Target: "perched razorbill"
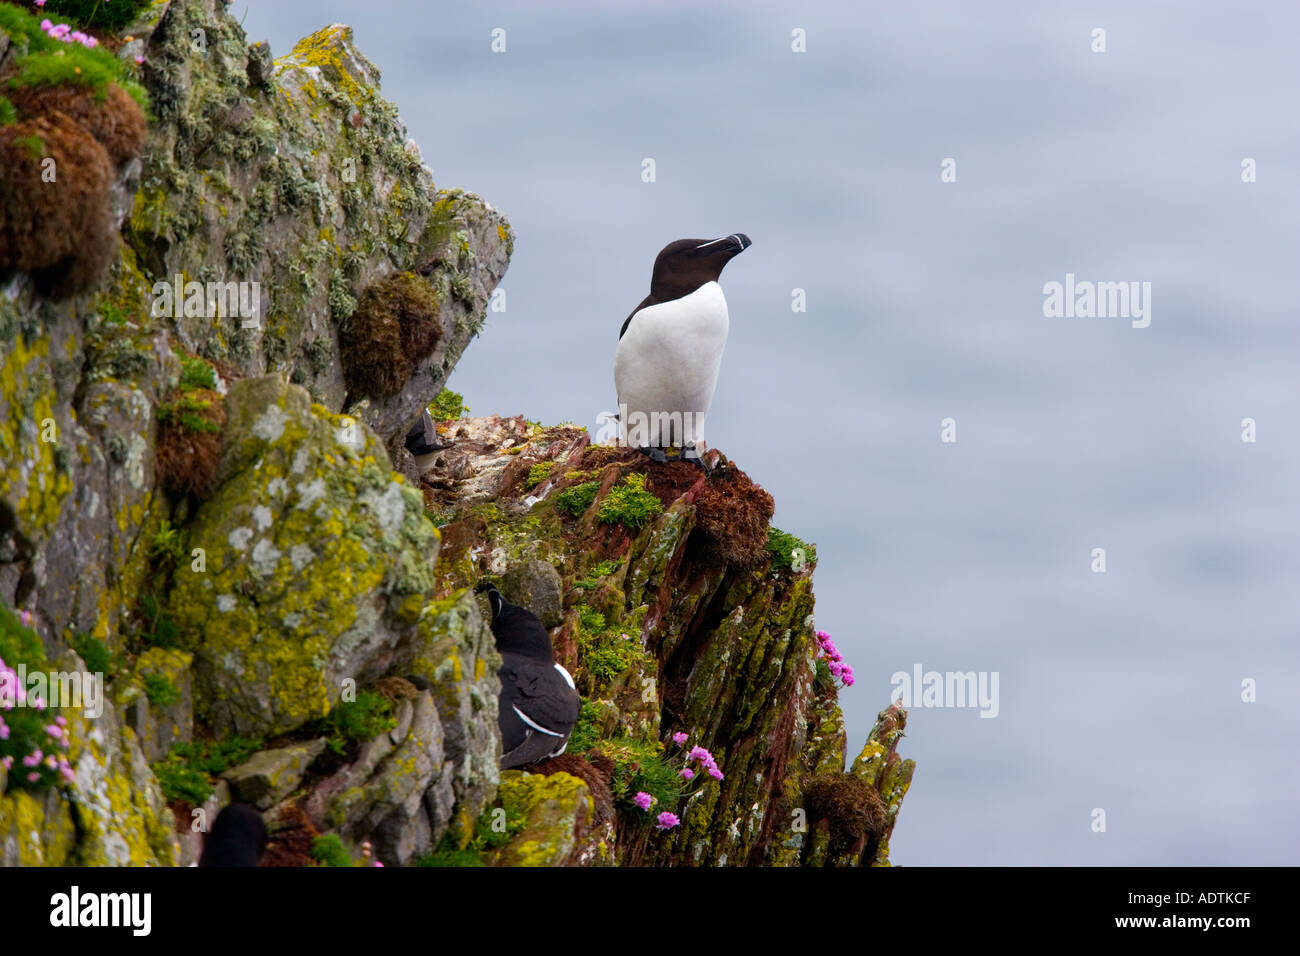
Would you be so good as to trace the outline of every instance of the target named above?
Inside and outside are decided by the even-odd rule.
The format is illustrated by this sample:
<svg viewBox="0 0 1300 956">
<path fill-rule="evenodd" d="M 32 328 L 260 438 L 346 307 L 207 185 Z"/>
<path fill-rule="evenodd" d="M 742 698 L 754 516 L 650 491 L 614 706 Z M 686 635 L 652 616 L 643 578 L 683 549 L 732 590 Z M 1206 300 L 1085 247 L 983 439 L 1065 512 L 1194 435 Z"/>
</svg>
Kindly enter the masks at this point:
<svg viewBox="0 0 1300 956">
<path fill-rule="evenodd" d="M 478 588 L 487 592 L 492 611 L 491 629 L 503 663 L 500 669 L 499 720 L 503 746 L 501 769 L 509 769 L 563 754 L 580 712 L 580 699 L 569 671 L 554 661 L 550 635 L 536 614 L 525 608 L 507 602 L 495 587 L 487 585 Z"/>
<path fill-rule="evenodd" d="M 666 461 L 665 448 L 682 446 L 684 456 L 699 462 L 697 443 L 704 438 L 704 421 L 712 401 L 729 327 L 727 304 L 717 280 L 726 263 L 752 244 L 747 236 L 739 233 L 713 240 L 685 239 L 668 244 L 655 259 L 650 293 L 622 324 L 614 371 L 619 406 L 620 442 L 644 450 L 654 461 Z"/>
</svg>

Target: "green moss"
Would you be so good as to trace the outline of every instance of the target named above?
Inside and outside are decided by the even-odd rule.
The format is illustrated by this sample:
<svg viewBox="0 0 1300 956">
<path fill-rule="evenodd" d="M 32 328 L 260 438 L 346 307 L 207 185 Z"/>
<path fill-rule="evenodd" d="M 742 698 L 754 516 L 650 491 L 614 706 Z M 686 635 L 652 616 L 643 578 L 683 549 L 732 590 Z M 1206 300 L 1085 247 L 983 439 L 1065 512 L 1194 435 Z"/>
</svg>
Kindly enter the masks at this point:
<svg viewBox="0 0 1300 956">
<path fill-rule="evenodd" d="M 815 545 L 808 544 L 793 535 L 772 527 L 768 531 L 767 549 L 771 557 L 771 566 L 773 570 L 791 570 L 797 550 L 802 550 L 804 567 L 811 567 L 817 563 L 817 554 Z"/>
<path fill-rule="evenodd" d="M 181 699 L 181 693 L 174 683 L 164 675 L 158 674 L 146 674 L 143 680 L 144 689 L 149 702 L 157 707 L 164 708 L 172 706 Z"/>
<path fill-rule="evenodd" d="M 173 527 L 168 519 L 163 518 L 150 542 L 149 557 L 156 562 L 167 562 L 173 568 L 180 565 L 186 556 L 183 537 L 181 530 Z"/>
<path fill-rule="evenodd" d="M 150 7 L 154 0 L 48 0 L 42 11 L 47 16 L 52 18 L 56 23 L 64 20 L 81 27 L 93 27 L 116 31 L 130 24 L 145 10 Z"/>
<path fill-rule="evenodd" d="M 531 465 L 525 485 L 526 490 L 530 490 L 538 485 L 548 477 L 556 462 L 550 461 L 545 461 Z"/>
<path fill-rule="evenodd" d="M 611 779 L 611 790 L 620 809 L 626 811 L 632 819 L 650 821 L 655 813 L 676 808 L 685 790 L 685 784 L 679 773 L 679 769 L 663 759 L 663 744 L 658 741 L 645 741 L 627 737 L 621 737 L 616 739 L 599 741 L 594 748 L 613 761 L 615 766 Z M 656 808 L 648 814 L 633 803 L 633 799 L 638 792 L 645 792 L 656 798 Z"/>
<path fill-rule="evenodd" d="M 605 615 L 583 603 L 578 606 L 579 625 L 576 637 L 579 665 L 577 678 L 588 691 L 603 696 L 613 682 L 639 665 L 649 664 L 649 657 L 637 640 L 617 627 L 607 627 Z"/>
<path fill-rule="evenodd" d="M 17 113 L 11 102 L 0 94 L 0 127 L 11 125 L 17 121 Z"/>
<path fill-rule="evenodd" d="M 557 496 L 555 504 L 557 509 L 574 517 L 579 517 L 588 509 L 594 500 L 599 489 L 599 482 L 590 481 L 566 489 Z"/>
<path fill-rule="evenodd" d="M 173 744 L 167 756 L 151 765 L 167 800 L 179 799 L 194 805 L 204 803 L 213 792 L 211 779 L 246 761 L 264 745 L 262 739 L 236 736 L 219 741 L 201 741 Z"/>
<path fill-rule="evenodd" d="M 29 669 L 44 667 L 46 662 L 44 647 L 38 635 L 31 628 L 24 626 L 18 616 L 5 604 L 0 601 L 0 657 L 9 667 L 14 668 L 20 663 L 26 664 Z"/>
<path fill-rule="evenodd" d="M 655 495 L 645 490 L 646 475 L 640 473 L 634 473 L 626 476 L 623 482 L 610 489 L 597 512 L 597 521 L 608 524 L 622 524 L 633 531 L 640 530 L 651 520 L 663 512 L 663 506 Z"/>
<path fill-rule="evenodd" d="M 503 847 L 525 827 L 526 817 L 522 809 L 516 806 L 505 807 L 499 805 L 487 807 L 475 821 L 471 834 L 459 838 L 452 832 L 447 833 L 433 852 L 419 859 L 415 866 L 422 867 L 485 867 L 485 852 Z"/>
<path fill-rule="evenodd" d="M 436 421 L 442 421 L 458 419 L 471 410 L 464 403 L 462 395 L 448 389 L 444 388 L 428 407 L 431 417 Z"/>
<path fill-rule="evenodd" d="M 170 756 L 151 765 L 152 770 L 160 785 L 164 798 L 170 801 L 180 800 L 195 806 L 203 804 L 213 793 L 214 789 L 207 775 L 186 765 L 184 761 Z"/>
<path fill-rule="evenodd" d="M 327 745 L 337 754 L 344 754 L 350 745 L 366 741 L 391 730 L 397 725 L 392 713 L 392 705 L 386 698 L 372 691 L 361 691 L 355 701 L 340 703 L 321 723 L 321 729 L 327 736 Z"/>
<path fill-rule="evenodd" d="M 578 720 L 570 736 L 566 752 L 581 755 L 594 747 L 599 739 L 602 713 L 601 708 L 587 699 L 583 698 Z"/>
<path fill-rule="evenodd" d="M 217 376 L 214 368 L 207 362 L 200 358 L 181 355 L 180 360 L 182 367 L 182 372 L 179 382 L 179 387 L 183 390 L 206 389 L 213 390 L 217 389 Z"/>
<path fill-rule="evenodd" d="M 83 660 L 89 672 L 110 675 L 117 669 L 115 656 L 103 641 L 89 634 L 79 634 L 74 636 L 70 643 L 73 649 Z"/>
<path fill-rule="evenodd" d="M 221 432 L 221 425 L 199 414 L 211 410 L 213 403 L 194 395 L 182 393 L 176 401 L 161 403 L 156 411 L 159 423 L 177 422 L 181 426 L 191 431 L 216 434 Z"/>
<path fill-rule="evenodd" d="M 312 842 L 311 857 L 324 867 L 355 867 L 355 862 L 340 837 L 332 833 L 319 836 Z"/>
</svg>

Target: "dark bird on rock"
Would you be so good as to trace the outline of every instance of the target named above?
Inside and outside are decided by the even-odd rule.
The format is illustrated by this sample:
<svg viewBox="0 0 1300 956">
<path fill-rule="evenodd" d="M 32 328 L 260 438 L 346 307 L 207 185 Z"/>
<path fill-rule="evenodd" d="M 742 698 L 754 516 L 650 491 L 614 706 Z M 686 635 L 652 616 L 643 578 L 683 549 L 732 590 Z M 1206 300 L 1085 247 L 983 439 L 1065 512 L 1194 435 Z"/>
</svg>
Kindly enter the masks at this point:
<svg viewBox="0 0 1300 956">
<path fill-rule="evenodd" d="M 579 715 L 580 701 L 570 673 L 554 660 L 550 635 L 536 614 L 528 609 L 508 603 L 497 589 L 489 584 L 478 589 L 487 593 L 492 611 L 491 628 L 503 663 L 500 669 L 499 723 L 503 745 L 502 769 L 510 769 L 563 754 Z"/>
<path fill-rule="evenodd" d="M 713 240 L 685 239 L 669 243 L 658 255 L 654 264 L 650 293 L 623 323 L 615 359 L 614 374 L 619 406 L 621 442 L 644 451 L 655 461 L 666 461 L 665 448 L 681 446 L 683 456 L 702 464 L 695 444 L 703 439 L 704 422 L 713 397 L 729 327 L 728 306 L 718 281 L 725 264 L 752 244 L 746 235 L 739 233 Z"/>
<path fill-rule="evenodd" d="M 421 419 L 415 423 L 407 433 L 404 444 L 414 458 L 418 472 L 422 474 L 431 468 L 438 452 L 451 446 L 442 442 L 437 434 L 436 427 L 431 415 L 426 408 L 423 412 Z"/>
<path fill-rule="evenodd" d="M 241 803 L 233 803 L 220 812 L 207 836 L 199 863 L 199 867 L 257 867 L 267 842 L 267 831 L 261 815 L 254 807 Z"/>
</svg>

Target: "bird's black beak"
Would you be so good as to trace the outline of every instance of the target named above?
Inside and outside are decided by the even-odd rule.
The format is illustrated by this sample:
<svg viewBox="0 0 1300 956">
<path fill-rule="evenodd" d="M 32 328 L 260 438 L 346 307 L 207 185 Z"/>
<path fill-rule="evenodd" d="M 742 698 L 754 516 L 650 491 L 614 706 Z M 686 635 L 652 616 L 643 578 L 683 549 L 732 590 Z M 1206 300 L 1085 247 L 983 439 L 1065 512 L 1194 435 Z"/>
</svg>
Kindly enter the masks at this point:
<svg viewBox="0 0 1300 956">
<path fill-rule="evenodd" d="M 737 233 L 727 237 L 737 246 L 735 255 L 741 253 L 752 244 L 748 236 L 741 233 Z"/>
</svg>

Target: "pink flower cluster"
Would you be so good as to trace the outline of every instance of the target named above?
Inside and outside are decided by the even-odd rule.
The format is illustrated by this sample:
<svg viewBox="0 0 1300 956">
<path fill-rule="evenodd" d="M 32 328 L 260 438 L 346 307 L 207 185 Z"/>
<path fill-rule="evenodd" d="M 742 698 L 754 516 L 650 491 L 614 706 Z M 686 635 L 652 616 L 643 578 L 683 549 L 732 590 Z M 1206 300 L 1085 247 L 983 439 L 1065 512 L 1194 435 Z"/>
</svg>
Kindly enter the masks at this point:
<svg viewBox="0 0 1300 956">
<path fill-rule="evenodd" d="M 687 755 L 687 762 L 695 761 L 700 765 L 694 770 L 689 767 L 685 768 L 680 772 L 684 779 L 691 780 L 698 771 L 704 771 L 712 778 L 719 781 L 725 777 L 718 767 L 714 758 L 708 750 L 700 746 L 694 746 Z"/>
<path fill-rule="evenodd" d="M 76 42 L 87 48 L 93 48 L 98 46 L 98 40 L 94 37 L 77 30 L 73 30 L 67 23 L 54 25 L 50 19 L 44 19 L 39 26 L 51 38 L 67 43 Z"/>
<path fill-rule="evenodd" d="M 852 667 L 843 661 L 843 659 L 830 635 L 823 631 L 817 631 L 816 635 L 820 651 L 826 662 L 832 677 L 840 679 L 845 687 L 852 686 L 855 680 Z"/>
<path fill-rule="evenodd" d="M 8 692 L 0 696 L 0 742 L 13 742 L 0 750 L 9 752 L 0 757 L 0 765 L 7 771 L 13 770 L 16 756 L 21 756 L 20 765 L 28 770 L 24 781 L 34 785 L 42 780 L 42 771 L 59 774 L 65 782 L 74 782 L 75 774 L 66 755 L 70 742 L 67 731 L 67 719 L 60 715 L 55 716 L 51 722 L 40 726 L 39 721 L 48 719 L 44 712 L 45 702 L 37 697 L 29 697 L 19 679 L 17 672 L 0 659 L 0 687 L 8 688 Z M 20 707 L 25 708 L 10 717 L 20 732 L 16 739 L 13 735 L 15 726 L 5 720 L 4 713 L 11 713 Z M 33 742 L 32 737 L 39 733 L 45 737 L 41 743 Z"/>
</svg>

